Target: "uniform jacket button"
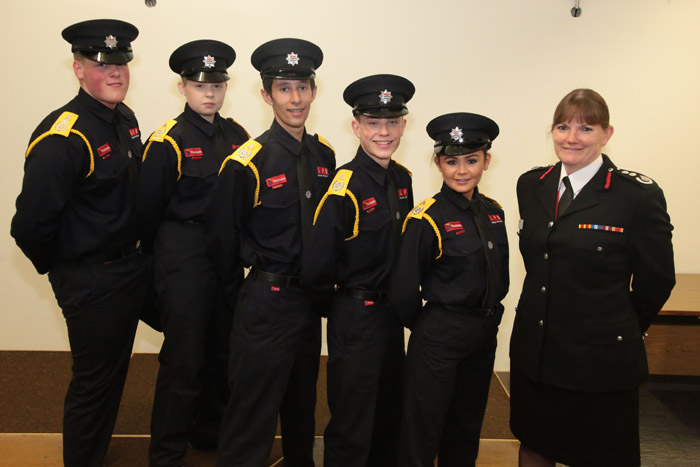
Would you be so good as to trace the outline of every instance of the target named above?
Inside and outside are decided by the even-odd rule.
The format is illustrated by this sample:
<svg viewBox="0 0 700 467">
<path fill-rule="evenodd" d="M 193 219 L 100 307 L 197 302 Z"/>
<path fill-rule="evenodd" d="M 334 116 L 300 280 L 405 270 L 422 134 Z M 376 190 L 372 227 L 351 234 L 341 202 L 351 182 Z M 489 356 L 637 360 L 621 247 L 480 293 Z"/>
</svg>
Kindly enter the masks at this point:
<svg viewBox="0 0 700 467">
<path fill-rule="evenodd" d="M 547 289 L 545 286 L 542 286 L 541 288 L 541 292 L 544 293 L 546 293 Z"/>
<path fill-rule="evenodd" d="M 623 337 L 619 335 L 618 335 L 616 339 L 619 342 L 623 341 Z"/>
<path fill-rule="evenodd" d="M 544 327 L 544 322 L 543 320 L 539 320 L 538 325 L 542 327 L 543 325 Z"/>
<path fill-rule="evenodd" d="M 543 258 L 546 260 L 548 260 L 548 256 L 549 257 L 547 252 L 546 251 L 543 255 Z"/>
<path fill-rule="evenodd" d="M 552 222 L 551 220 L 547 225 L 548 228 L 552 228 L 554 224 L 553 220 Z"/>
</svg>

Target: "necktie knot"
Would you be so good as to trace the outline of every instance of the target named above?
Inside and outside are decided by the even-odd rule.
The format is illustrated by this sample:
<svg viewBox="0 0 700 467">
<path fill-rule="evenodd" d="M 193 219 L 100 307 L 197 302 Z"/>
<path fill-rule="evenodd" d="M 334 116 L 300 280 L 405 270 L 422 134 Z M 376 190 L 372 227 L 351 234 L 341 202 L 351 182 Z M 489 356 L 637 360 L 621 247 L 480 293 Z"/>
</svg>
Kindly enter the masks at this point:
<svg viewBox="0 0 700 467">
<path fill-rule="evenodd" d="M 569 177 L 565 176 L 562 180 L 564 186 L 564 190 L 559 197 L 557 207 L 556 217 L 560 217 L 564 213 L 571 203 L 574 197 L 573 194 L 573 189 L 571 185 Z"/>
</svg>

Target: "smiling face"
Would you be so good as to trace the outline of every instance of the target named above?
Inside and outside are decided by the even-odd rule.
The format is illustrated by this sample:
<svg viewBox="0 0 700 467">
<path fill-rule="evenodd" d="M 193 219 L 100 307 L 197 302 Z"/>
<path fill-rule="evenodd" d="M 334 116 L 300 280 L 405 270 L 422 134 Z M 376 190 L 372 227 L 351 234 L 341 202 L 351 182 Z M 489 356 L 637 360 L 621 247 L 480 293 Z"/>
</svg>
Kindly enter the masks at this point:
<svg viewBox="0 0 700 467">
<path fill-rule="evenodd" d="M 569 175 L 593 162 L 602 153 L 602 148 L 608 141 L 612 135 L 614 130 L 612 126 L 605 128 L 598 124 L 592 125 L 577 121 L 569 121 L 555 124 L 552 131 L 555 152 Z"/>
<path fill-rule="evenodd" d="M 123 101 L 126 96 L 128 90 L 130 78 L 129 68 L 127 64 L 113 64 L 99 63 L 85 58 L 73 61 L 73 70 L 80 83 L 81 88 L 88 94 L 104 105 L 110 108 L 115 108 L 117 104 Z"/>
<path fill-rule="evenodd" d="M 398 147 L 406 125 L 406 121 L 402 116 L 387 118 L 377 118 L 364 115 L 358 115 L 352 122 L 352 128 L 358 138 L 363 149 L 371 158 L 387 169 L 392 156 Z"/>
<path fill-rule="evenodd" d="M 186 98 L 189 107 L 201 116 L 206 120 L 213 123 L 216 113 L 222 108 L 227 88 L 227 82 L 200 82 L 183 79 L 178 85 L 178 89 Z"/>
<path fill-rule="evenodd" d="M 479 150 L 473 153 L 458 155 L 436 155 L 434 160 L 441 174 L 446 185 L 453 190 L 464 195 L 467 199 L 471 200 L 475 189 L 482 177 L 484 171 L 488 169 L 491 157 L 491 155 L 484 150 Z"/>
<path fill-rule="evenodd" d="M 298 80 L 274 79 L 271 86 L 270 93 L 264 89 L 260 91 L 265 102 L 272 106 L 276 121 L 288 132 L 299 140 L 303 137 L 305 123 L 308 117 L 311 105 L 315 98 L 317 87 L 312 88 L 310 80 Z"/>
</svg>

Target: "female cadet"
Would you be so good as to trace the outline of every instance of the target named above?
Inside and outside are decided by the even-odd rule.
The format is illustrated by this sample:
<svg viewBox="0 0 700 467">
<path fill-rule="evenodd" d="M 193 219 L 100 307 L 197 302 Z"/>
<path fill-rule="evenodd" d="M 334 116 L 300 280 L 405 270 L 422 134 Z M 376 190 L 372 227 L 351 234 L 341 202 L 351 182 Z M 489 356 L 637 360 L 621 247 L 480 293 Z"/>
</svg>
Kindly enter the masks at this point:
<svg viewBox="0 0 700 467">
<path fill-rule="evenodd" d="M 428 124 L 427 133 L 435 140 L 434 161 L 444 180 L 440 193 L 419 203 L 406 218 L 401 244 L 392 272 L 389 296 L 392 311 L 404 325 L 412 330 L 407 355 L 404 408 L 400 439 L 399 466 L 432 466 L 437 454 L 440 466 L 473 465 L 477 457 L 480 431 L 487 400 L 496 346 L 496 337 L 503 310 L 500 303 L 508 289 L 508 248 L 503 209 L 496 202 L 480 194 L 477 186 L 491 159 L 489 148 L 499 132 L 497 124 L 487 117 L 468 113 L 454 113 L 437 117 Z"/>
<path fill-rule="evenodd" d="M 638 387 L 648 372 L 642 335 L 667 299 L 675 283 L 670 221 L 662 191 L 648 176 L 617 168 L 601 150 L 613 134 L 607 106 L 600 94 L 588 89 L 576 89 L 563 98 L 555 111 L 552 126 L 553 145 L 560 163 L 531 170 L 520 177 L 517 187 L 520 216 L 519 228 L 520 248 L 527 272 L 517 310 L 511 341 L 511 429 L 521 443 L 520 466 L 555 466 L 555 461 L 575 466 L 639 466 L 640 462 L 638 418 Z"/>
<path fill-rule="evenodd" d="M 186 100 L 184 111 L 173 120 L 169 120 L 150 137 L 144 154 L 140 189 L 139 208 L 144 234 L 143 242 L 154 253 L 154 277 L 159 315 L 163 326 L 164 340 L 159 356 L 160 366 L 156 385 L 151 424 L 150 466 L 181 465 L 189 443 L 198 448 L 216 448 L 219 427 L 228 398 L 228 388 L 226 374 L 228 359 L 228 340 L 238 283 L 228 284 L 226 288 L 219 287 L 213 263 L 207 255 L 203 220 L 222 161 L 249 137 L 245 129 L 231 119 L 224 118 L 218 113 L 224 103 L 229 77 L 227 70 L 235 61 L 236 54 L 232 47 L 217 40 L 197 40 L 178 47 L 169 58 L 170 69 L 182 77 L 177 87 Z M 241 281 L 244 272 L 241 266 L 237 271 Z"/>
</svg>

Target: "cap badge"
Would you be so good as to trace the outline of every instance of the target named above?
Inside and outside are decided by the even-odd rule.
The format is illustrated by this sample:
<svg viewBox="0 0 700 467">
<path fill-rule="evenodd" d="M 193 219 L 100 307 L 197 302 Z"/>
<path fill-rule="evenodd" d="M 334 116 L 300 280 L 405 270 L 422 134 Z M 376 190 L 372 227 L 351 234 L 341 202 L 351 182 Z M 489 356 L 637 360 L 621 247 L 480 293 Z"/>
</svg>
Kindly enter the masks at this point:
<svg viewBox="0 0 700 467">
<path fill-rule="evenodd" d="M 203 63 L 204 67 L 208 68 L 212 68 L 215 66 L 216 62 L 215 58 L 210 55 L 208 55 L 203 57 Z"/>
<path fill-rule="evenodd" d="M 458 127 L 456 127 L 451 130 L 450 134 L 451 138 L 455 141 L 458 141 L 462 139 L 463 135 L 463 130 Z"/>
<path fill-rule="evenodd" d="M 292 52 L 291 52 L 287 55 L 286 59 L 288 64 L 294 66 L 298 65 L 299 63 L 299 57 L 296 53 Z"/>
<path fill-rule="evenodd" d="M 117 47 L 118 42 L 115 36 L 111 35 L 107 35 L 109 36 L 105 36 L 105 40 L 104 42 L 107 47 L 111 49 L 113 49 Z"/>
<path fill-rule="evenodd" d="M 392 101 L 392 93 L 386 89 L 380 93 L 379 96 L 380 101 L 382 104 L 386 104 Z"/>
</svg>

